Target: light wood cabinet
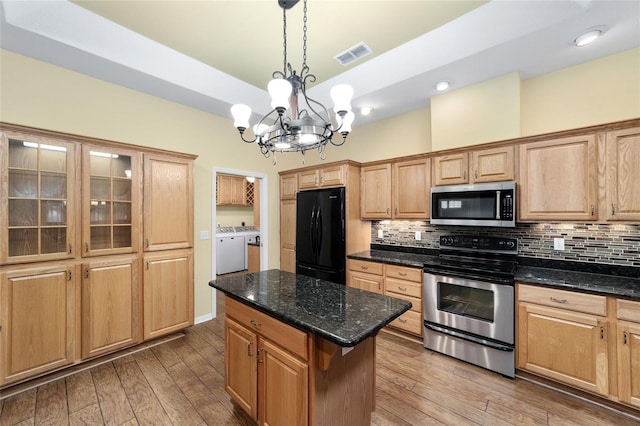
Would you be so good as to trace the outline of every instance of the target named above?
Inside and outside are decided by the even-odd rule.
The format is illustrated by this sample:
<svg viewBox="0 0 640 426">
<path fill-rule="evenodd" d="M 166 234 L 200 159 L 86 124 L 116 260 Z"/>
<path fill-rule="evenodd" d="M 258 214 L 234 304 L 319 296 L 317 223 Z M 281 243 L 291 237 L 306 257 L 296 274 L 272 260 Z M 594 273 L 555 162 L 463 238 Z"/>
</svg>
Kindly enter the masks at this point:
<svg viewBox="0 0 640 426">
<path fill-rule="evenodd" d="M 97 145 L 85 144 L 82 149 L 82 256 L 90 256 L 111 254 L 139 252 L 140 219 L 141 181 L 142 170 L 140 153 L 122 148 L 111 148 Z"/>
<path fill-rule="evenodd" d="M 193 250 L 173 250 L 145 255 L 143 261 L 144 339 L 149 340 L 193 325 L 194 315 L 193 280 Z"/>
<path fill-rule="evenodd" d="M 609 357 L 608 342 L 610 330 L 606 315 L 606 297 L 525 285 L 518 285 L 518 313 L 517 364 L 518 368 L 556 380 L 575 387 L 605 396 L 609 395 L 609 380 L 608 365 Z"/>
<path fill-rule="evenodd" d="M 77 214 L 76 208 L 79 196 L 77 184 L 79 172 L 76 143 L 62 139 L 7 131 L 0 133 L 0 208 L 3 212 L 0 216 L 0 227 L 3 231 L 0 238 L 0 264 L 20 263 L 74 258 L 76 254 L 75 226 Z"/>
<path fill-rule="evenodd" d="M 249 190 L 253 191 L 245 177 L 241 176 L 235 176 L 217 173 L 216 178 L 216 205 L 247 206 L 253 205 L 253 196 L 250 197 Z"/>
<path fill-rule="evenodd" d="M 421 268 L 415 268 L 386 264 L 385 267 L 385 276 L 384 281 L 385 295 L 411 301 L 412 305 L 411 309 L 390 323 L 389 326 L 400 329 L 405 332 L 418 336 L 422 336 L 423 326 L 422 310 L 423 276 L 423 272 Z"/>
<path fill-rule="evenodd" d="M 143 226 L 145 251 L 153 251 L 193 247 L 193 160 L 174 156 L 157 154 L 144 154 L 144 188 L 143 211 L 144 224 Z"/>
<path fill-rule="evenodd" d="M 361 170 L 361 187 L 360 214 L 362 219 L 389 219 L 392 217 L 391 166 L 390 162 L 376 165 L 363 166 Z"/>
<path fill-rule="evenodd" d="M 433 185 L 444 185 L 506 181 L 515 180 L 515 161 L 514 156 L 515 146 L 507 146 L 474 150 L 433 157 Z"/>
<path fill-rule="evenodd" d="M 604 209 L 605 220 L 623 220 L 636 221 L 640 220 L 640 166 L 640 127 L 609 132 L 606 136 L 606 203 Z"/>
<path fill-rule="evenodd" d="M 53 264 L 36 264 L 25 267 L 15 267 L 3 270 L 0 274 L 0 324 L 2 328 L 0 334 L 0 386 L 19 381 L 72 364 L 76 358 L 79 339 L 76 331 L 79 327 L 79 292 L 77 267 L 70 263 L 57 262 Z"/>
<path fill-rule="evenodd" d="M 380 294 L 384 294 L 383 264 L 379 263 L 352 259 L 348 259 L 347 285 L 351 287 L 369 291 Z"/>
<path fill-rule="evenodd" d="M 292 173 L 290 174 L 282 174 L 280 177 L 280 200 L 294 199 L 295 200 L 298 189 L 298 173 Z"/>
<path fill-rule="evenodd" d="M 280 242 L 281 246 L 280 251 L 280 269 L 286 271 L 295 273 L 296 269 L 296 199 L 292 200 L 283 200 L 280 204 Z"/>
<path fill-rule="evenodd" d="M 236 403 L 260 425 L 307 425 L 309 420 L 309 376 L 307 340 L 307 334 L 228 298 L 226 302 L 225 341 L 225 387 Z"/>
<path fill-rule="evenodd" d="M 640 409 L 640 302 L 619 299 L 616 304 L 617 310 L 617 337 L 618 375 L 618 389 L 620 401 Z"/>
<path fill-rule="evenodd" d="M 311 168 L 298 172 L 298 189 L 300 190 L 321 188 L 325 187 L 344 186 L 346 183 L 346 166 L 343 164 L 333 164 L 333 165 L 317 168 Z"/>
<path fill-rule="evenodd" d="M 395 161 L 391 163 L 386 163 L 363 166 L 361 174 L 362 183 L 361 194 L 361 219 L 424 219 L 429 217 L 430 184 L 431 180 L 430 160 L 425 157 Z"/>
<path fill-rule="evenodd" d="M 90 261 L 82 265 L 82 358 L 84 359 L 108 353 L 139 342 L 140 338 L 141 315 L 138 261 L 137 256 L 126 256 L 118 258 L 109 257 Z"/>
<path fill-rule="evenodd" d="M 519 179 L 520 199 L 519 219 L 523 221 L 550 220 L 593 220 L 597 218 L 597 172 L 595 135 L 585 135 L 532 143 L 527 143 L 520 146 Z"/>
</svg>

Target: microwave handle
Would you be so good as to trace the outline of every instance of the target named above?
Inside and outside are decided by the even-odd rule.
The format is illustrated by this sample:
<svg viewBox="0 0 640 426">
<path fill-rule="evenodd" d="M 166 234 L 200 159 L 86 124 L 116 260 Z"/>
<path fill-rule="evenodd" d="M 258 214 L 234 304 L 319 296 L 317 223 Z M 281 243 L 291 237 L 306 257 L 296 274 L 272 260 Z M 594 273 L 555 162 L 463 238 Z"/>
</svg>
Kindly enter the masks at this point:
<svg viewBox="0 0 640 426">
<path fill-rule="evenodd" d="M 497 190 L 499 191 L 496 191 L 496 219 L 499 220 L 501 219 L 500 215 L 501 209 L 501 191 Z"/>
</svg>

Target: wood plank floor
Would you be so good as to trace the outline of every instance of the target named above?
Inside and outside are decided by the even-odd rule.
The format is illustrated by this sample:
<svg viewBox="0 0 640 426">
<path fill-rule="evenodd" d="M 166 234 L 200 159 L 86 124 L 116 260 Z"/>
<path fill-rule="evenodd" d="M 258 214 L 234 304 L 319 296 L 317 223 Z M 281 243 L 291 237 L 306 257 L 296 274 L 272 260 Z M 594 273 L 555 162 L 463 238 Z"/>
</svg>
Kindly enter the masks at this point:
<svg viewBox="0 0 640 426">
<path fill-rule="evenodd" d="M 185 331 L 185 336 L 114 360 L 0 400 L 0 425 L 208 425 L 252 425 L 251 420 L 234 407 L 224 390 L 223 335 L 223 295 L 218 292 L 218 318 L 195 326 Z M 382 331 L 377 341 L 377 410 L 372 416 L 372 425 L 620 425 L 639 425 L 640 420 L 520 379 L 512 380 L 425 349 Z"/>
</svg>

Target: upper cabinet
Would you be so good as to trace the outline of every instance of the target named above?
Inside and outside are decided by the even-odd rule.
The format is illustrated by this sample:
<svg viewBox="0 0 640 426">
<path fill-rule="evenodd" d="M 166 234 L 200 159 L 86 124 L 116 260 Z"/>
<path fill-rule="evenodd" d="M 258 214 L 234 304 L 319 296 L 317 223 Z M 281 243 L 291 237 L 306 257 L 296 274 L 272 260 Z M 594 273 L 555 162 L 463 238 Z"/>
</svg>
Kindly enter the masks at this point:
<svg viewBox="0 0 640 426">
<path fill-rule="evenodd" d="M 433 182 L 434 186 L 445 185 L 490 182 L 515 180 L 514 146 L 504 146 L 495 148 L 482 149 L 433 157 Z"/>
<path fill-rule="evenodd" d="M 280 177 L 280 200 L 292 199 L 296 200 L 296 196 L 298 189 L 298 173 L 290 173 L 288 174 L 282 174 Z"/>
<path fill-rule="evenodd" d="M 607 220 L 640 220 L 640 127 L 609 132 L 606 136 L 606 203 L 603 214 Z"/>
<path fill-rule="evenodd" d="M 82 145 L 82 256 L 88 256 L 137 252 L 139 245 L 139 211 L 141 180 L 141 155 L 137 152 L 124 149 L 113 149 L 92 145 Z"/>
<path fill-rule="evenodd" d="M 298 174 L 298 190 L 315 189 L 324 187 L 343 186 L 346 184 L 346 165 L 342 164 L 337 164 L 318 168 L 311 168 L 307 170 L 300 171 Z"/>
<path fill-rule="evenodd" d="M 417 159 L 400 160 L 392 163 L 384 163 L 375 165 L 363 166 L 361 173 L 361 219 L 424 219 L 429 217 L 429 197 L 431 172 L 429 159 L 425 157 Z"/>
<path fill-rule="evenodd" d="M 246 177 L 221 174 L 216 174 L 216 205 L 248 206 L 252 206 L 254 203 L 254 184 L 247 181 Z"/>
<path fill-rule="evenodd" d="M 0 190 L 1 223 L 2 235 L 0 243 L 0 264 L 17 263 L 71 258 L 75 257 L 76 248 L 75 244 L 76 202 L 78 198 L 76 191 L 77 170 L 76 144 L 58 139 L 51 139 L 9 132 L 0 134 L 0 163 L 2 176 Z"/>
<path fill-rule="evenodd" d="M 144 232 L 144 243 L 145 251 L 152 251 L 193 247 L 193 241 L 193 160 L 186 158 L 157 154 L 144 154 L 144 195 L 143 204 Z"/>
<path fill-rule="evenodd" d="M 539 142 L 527 143 L 520 146 L 519 179 L 520 199 L 519 219 L 524 221 L 537 220 L 573 220 L 590 221 L 597 218 L 597 168 L 595 135 L 583 135 Z"/>
</svg>

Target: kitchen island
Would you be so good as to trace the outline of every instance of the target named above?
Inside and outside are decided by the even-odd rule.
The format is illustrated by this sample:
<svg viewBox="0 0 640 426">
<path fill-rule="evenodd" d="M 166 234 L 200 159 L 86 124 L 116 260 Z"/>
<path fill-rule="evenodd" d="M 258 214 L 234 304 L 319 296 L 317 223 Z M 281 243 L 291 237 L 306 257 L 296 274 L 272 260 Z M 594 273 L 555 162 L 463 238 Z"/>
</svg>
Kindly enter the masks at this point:
<svg viewBox="0 0 640 426">
<path fill-rule="evenodd" d="M 225 388 L 236 404 L 260 424 L 281 425 L 370 425 L 371 412 L 375 410 L 375 336 L 380 329 L 409 309 L 411 302 L 352 288 L 339 284 L 278 270 L 270 270 L 250 274 L 227 277 L 211 281 L 209 285 L 225 293 Z"/>
</svg>

